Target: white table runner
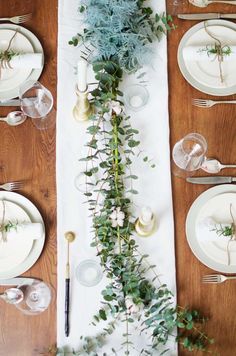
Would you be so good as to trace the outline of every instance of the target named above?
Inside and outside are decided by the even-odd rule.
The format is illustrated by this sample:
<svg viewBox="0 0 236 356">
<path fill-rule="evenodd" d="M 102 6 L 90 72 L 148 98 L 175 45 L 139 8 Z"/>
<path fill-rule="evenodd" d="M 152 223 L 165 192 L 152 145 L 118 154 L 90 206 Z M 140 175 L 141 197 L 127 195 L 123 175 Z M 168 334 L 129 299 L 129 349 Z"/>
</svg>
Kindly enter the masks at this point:
<svg viewBox="0 0 236 356">
<path fill-rule="evenodd" d="M 76 348 L 80 345 L 80 335 L 94 335 L 100 330 L 90 324 L 93 315 L 97 312 L 101 300 L 100 292 L 106 284 L 105 278 L 95 287 L 83 287 L 75 279 L 75 269 L 79 262 L 85 259 L 92 258 L 96 259 L 94 249 L 90 247 L 92 237 L 90 220 L 88 218 L 88 207 L 84 202 L 84 196 L 75 188 L 74 181 L 77 174 L 81 172 L 81 164 L 78 160 L 87 153 L 84 146 L 88 139 L 86 132 L 86 123 L 81 124 L 75 121 L 72 115 L 72 110 L 76 100 L 75 91 L 76 76 L 75 67 L 80 55 L 79 49 L 69 46 L 68 42 L 74 34 L 80 31 L 80 21 L 78 11 L 78 0 L 59 0 L 58 68 L 58 102 L 57 125 L 57 198 L 58 220 L 58 288 L 57 311 L 57 338 L 58 346 L 68 346 Z M 132 172 L 140 177 L 135 187 L 140 193 L 134 201 L 140 208 L 145 205 L 151 207 L 157 219 L 157 230 L 150 238 L 137 237 L 141 252 L 150 254 L 150 262 L 157 265 L 157 271 L 161 276 L 161 281 L 167 285 L 176 294 L 175 276 L 174 236 L 169 158 L 168 88 L 167 83 L 167 60 L 166 37 L 159 43 L 155 42 L 156 54 L 151 68 L 145 68 L 146 73 L 147 87 L 150 97 L 148 103 L 144 109 L 138 112 L 130 112 L 133 127 L 140 131 L 141 148 L 153 161 L 157 165 L 154 169 L 147 167 L 143 161 L 136 159 Z M 71 244 L 71 279 L 72 289 L 71 296 L 70 335 L 67 339 L 64 335 L 64 282 L 66 258 L 66 243 L 63 234 L 70 229 L 77 234 L 76 241 Z M 159 13 L 165 11 L 165 0 L 161 0 L 152 8 Z M 115 335 L 110 338 L 110 347 L 118 347 L 120 343 L 119 336 Z M 133 76 L 125 79 L 124 86 L 137 82 Z M 171 350 L 167 355 L 177 355 L 176 347 L 172 343 Z M 138 337 L 140 348 L 142 343 L 142 338 Z M 131 352 L 131 356 L 137 353 Z"/>
</svg>

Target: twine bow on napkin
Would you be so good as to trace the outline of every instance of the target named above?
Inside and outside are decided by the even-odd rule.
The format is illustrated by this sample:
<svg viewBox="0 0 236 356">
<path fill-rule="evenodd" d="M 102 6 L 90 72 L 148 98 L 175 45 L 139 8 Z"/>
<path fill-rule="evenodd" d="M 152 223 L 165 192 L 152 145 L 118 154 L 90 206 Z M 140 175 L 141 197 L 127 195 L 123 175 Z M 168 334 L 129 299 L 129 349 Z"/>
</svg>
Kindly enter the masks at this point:
<svg viewBox="0 0 236 356">
<path fill-rule="evenodd" d="M 230 238 L 227 244 L 227 251 L 228 261 L 228 265 L 232 264 L 231 263 L 230 256 L 230 250 L 229 248 L 230 242 L 235 241 L 236 243 L 236 224 L 232 211 L 232 204 L 230 204 L 230 214 L 232 219 L 231 228 L 231 233 Z"/>
<path fill-rule="evenodd" d="M 12 56 L 11 56 L 9 51 L 11 47 L 13 39 L 14 39 L 17 34 L 19 30 L 20 29 L 16 29 L 15 33 L 14 34 L 10 40 L 7 48 L 2 54 L 1 52 L 0 67 L 0 78 L 1 80 L 2 73 L 2 69 L 12 69 L 11 64 L 10 66 L 10 61 Z"/>
<path fill-rule="evenodd" d="M 222 66 L 222 62 L 224 61 L 224 51 L 225 46 L 222 46 L 222 44 L 220 40 L 216 37 L 210 33 L 207 27 L 206 22 L 204 22 L 204 27 L 206 32 L 210 37 L 216 41 L 215 46 L 214 44 L 214 49 L 215 57 L 213 60 L 217 59 L 217 60 L 219 64 L 219 70 L 221 83 L 225 82 L 224 81 Z"/>
<path fill-rule="evenodd" d="M 1 222 L 0 227 L 1 238 L 0 241 L 6 242 L 7 240 L 7 238 L 5 228 L 5 215 L 6 209 L 5 202 L 6 201 L 2 200 L 3 209 Z"/>
</svg>

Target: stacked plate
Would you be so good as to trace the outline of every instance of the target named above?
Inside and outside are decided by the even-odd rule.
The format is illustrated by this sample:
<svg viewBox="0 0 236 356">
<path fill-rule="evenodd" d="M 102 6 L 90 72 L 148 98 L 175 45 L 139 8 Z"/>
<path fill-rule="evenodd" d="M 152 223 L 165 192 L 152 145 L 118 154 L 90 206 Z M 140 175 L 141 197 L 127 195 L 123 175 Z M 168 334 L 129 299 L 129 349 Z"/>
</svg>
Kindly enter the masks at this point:
<svg viewBox="0 0 236 356">
<path fill-rule="evenodd" d="M 188 30 L 181 39 L 178 49 L 178 64 L 184 78 L 195 88 L 207 94 L 221 96 L 231 95 L 236 93 L 236 61 L 234 57 L 232 60 L 225 60 L 221 63 L 224 80 L 221 84 L 220 75 L 219 62 L 216 55 L 213 59 L 200 60 L 198 55 L 196 55 L 196 60 L 185 58 L 184 51 L 187 47 L 198 47 L 200 48 L 215 44 L 217 41 L 215 40 L 206 32 L 204 23 L 206 25 L 208 30 L 215 38 L 219 39 L 223 46 L 236 46 L 236 23 L 219 19 L 215 20 L 210 20 L 199 23 Z"/>
<path fill-rule="evenodd" d="M 42 251 L 45 240 L 45 232 L 44 223 L 41 214 L 31 201 L 19 194 L 11 192 L 0 191 L 0 201 L 5 201 L 5 221 L 13 221 L 24 222 L 41 223 L 43 228 L 42 236 L 36 240 L 30 238 L 8 239 L 6 242 L 0 241 L 0 279 L 12 278 L 20 275 L 29 269 L 38 259 Z M 0 216 L 3 216 L 3 203 L 0 206 Z"/>
<path fill-rule="evenodd" d="M 18 29 L 18 32 L 13 41 L 10 49 L 18 53 L 43 53 L 43 49 L 41 44 L 37 38 L 32 32 L 27 29 L 23 27 L 11 24 L 0 24 L 0 53 L 7 49 L 10 40 L 13 36 L 16 30 Z M 43 67 L 38 69 L 26 69 L 22 68 L 14 69 L 5 69 L 1 70 L 0 89 L 0 101 L 6 100 L 18 97 L 19 93 L 19 87 L 24 81 L 29 80 L 36 80 L 40 77 Z"/>
<path fill-rule="evenodd" d="M 210 240 L 206 236 L 202 236 L 204 233 L 200 227 L 203 220 L 210 217 L 220 224 L 228 224 L 232 223 L 232 218 L 230 212 L 230 205 L 232 209 L 233 215 L 236 215 L 236 186 L 232 185 L 219 185 L 221 186 L 216 186 L 202 193 L 193 203 L 188 213 L 186 221 L 186 232 L 187 240 L 192 251 L 199 260 L 204 264 L 214 270 L 225 273 L 236 273 L 236 241 L 231 241 L 229 246 L 230 256 L 230 263 L 229 265 L 227 248 L 229 241 L 229 237 L 218 236 L 214 239 Z"/>
</svg>

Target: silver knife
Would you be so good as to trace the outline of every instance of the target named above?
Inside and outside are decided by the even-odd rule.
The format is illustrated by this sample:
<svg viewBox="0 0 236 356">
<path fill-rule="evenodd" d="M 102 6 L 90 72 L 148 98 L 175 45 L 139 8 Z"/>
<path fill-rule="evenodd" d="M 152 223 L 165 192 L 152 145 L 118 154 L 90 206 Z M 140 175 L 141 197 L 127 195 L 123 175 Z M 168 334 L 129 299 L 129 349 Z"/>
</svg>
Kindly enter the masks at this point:
<svg viewBox="0 0 236 356">
<path fill-rule="evenodd" d="M 196 13 L 192 14 L 177 14 L 178 18 L 188 20 L 201 20 L 214 19 L 227 18 L 236 19 L 236 14 L 234 13 L 225 14 L 217 13 Z"/>
<path fill-rule="evenodd" d="M 35 280 L 34 278 L 20 277 L 15 277 L 17 278 L 4 279 L 0 279 L 0 286 L 9 286 L 24 285 L 22 284 L 28 285 L 32 285 Z"/>
<path fill-rule="evenodd" d="M 7 100 L 3 101 L 5 100 L 0 101 L 0 106 L 20 106 L 20 100 L 18 99 L 10 99 L 12 100 Z"/>
<path fill-rule="evenodd" d="M 190 177 L 186 178 L 186 181 L 190 183 L 197 184 L 220 184 L 231 183 L 236 182 L 236 177 L 226 176 L 213 176 L 211 177 Z"/>
</svg>

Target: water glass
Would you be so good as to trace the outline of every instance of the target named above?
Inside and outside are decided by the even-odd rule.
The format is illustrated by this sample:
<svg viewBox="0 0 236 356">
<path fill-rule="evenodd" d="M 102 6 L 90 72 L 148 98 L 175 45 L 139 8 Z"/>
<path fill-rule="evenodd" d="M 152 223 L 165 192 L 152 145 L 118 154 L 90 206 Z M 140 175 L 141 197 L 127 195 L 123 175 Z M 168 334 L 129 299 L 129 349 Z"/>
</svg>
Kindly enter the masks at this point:
<svg viewBox="0 0 236 356">
<path fill-rule="evenodd" d="M 90 259 L 82 261 L 77 267 L 76 270 L 76 277 L 79 283 L 84 286 L 89 287 L 91 287 L 97 285 L 101 280 L 103 276 L 102 268 L 101 267 L 99 263 L 94 260 Z"/>
<path fill-rule="evenodd" d="M 147 90 L 144 86 L 140 85 L 131 85 L 127 87 L 124 92 L 124 97 L 125 103 L 127 107 L 134 111 L 138 111 L 142 109 L 147 103 L 149 98 L 149 94 Z"/>
<path fill-rule="evenodd" d="M 46 129 L 51 127 L 54 123 L 55 118 L 54 117 L 54 112 L 52 111 L 53 107 L 53 97 L 50 91 L 46 88 L 39 82 L 30 80 L 23 83 L 20 87 L 19 93 L 19 97 L 21 104 L 21 109 L 24 114 L 31 118 L 34 125 L 39 129 Z"/>
<path fill-rule="evenodd" d="M 204 137 L 197 133 L 190 133 L 183 138 L 175 144 L 172 153 L 172 170 L 174 174 L 181 177 L 185 177 L 193 175 L 195 171 L 200 168 L 205 158 L 205 154 L 207 150 L 207 143 Z"/>
</svg>

